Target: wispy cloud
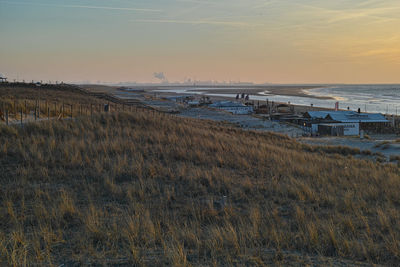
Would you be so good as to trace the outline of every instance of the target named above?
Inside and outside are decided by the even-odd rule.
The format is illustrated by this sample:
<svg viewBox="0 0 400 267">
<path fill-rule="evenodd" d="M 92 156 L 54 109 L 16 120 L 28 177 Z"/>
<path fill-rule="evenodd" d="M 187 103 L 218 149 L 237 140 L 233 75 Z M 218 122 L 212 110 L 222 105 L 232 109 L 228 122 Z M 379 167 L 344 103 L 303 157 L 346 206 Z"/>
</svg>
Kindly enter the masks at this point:
<svg viewBox="0 0 400 267">
<path fill-rule="evenodd" d="M 222 26 L 239 27 L 249 27 L 262 26 L 261 24 L 251 23 L 236 21 L 226 21 L 204 20 L 185 20 L 163 19 L 138 19 L 136 20 L 132 20 L 132 22 L 145 23 L 162 23 L 181 24 L 202 25 L 202 24 L 209 25 L 218 25 Z"/>
<path fill-rule="evenodd" d="M 65 5 L 49 4 L 41 3 L 21 2 L 1 1 L 0 2 L 0 3 L 16 5 L 21 5 L 40 6 L 53 7 L 66 8 L 70 8 L 91 9 L 112 10 L 126 11 L 143 12 L 161 12 L 164 10 L 156 9 L 139 8 L 121 7 L 114 7 L 102 6 L 82 5 Z"/>
<path fill-rule="evenodd" d="M 400 9 L 400 5 L 395 5 L 384 7 L 377 7 L 371 6 L 373 2 L 369 1 L 370 5 L 369 7 L 361 6 L 350 8 L 335 9 L 312 5 L 302 4 L 296 4 L 301 8 L 297 12 L 314 17 L 318 16 L 325 19 L 326 23 L 333 24 L 340 22 L 354 20 L 363 19 L 367 18 L 374 22 L 385 22 L 394 21 L 398 18 L 391 17 L 390 14 L 397 13 Z"/>
</svg>

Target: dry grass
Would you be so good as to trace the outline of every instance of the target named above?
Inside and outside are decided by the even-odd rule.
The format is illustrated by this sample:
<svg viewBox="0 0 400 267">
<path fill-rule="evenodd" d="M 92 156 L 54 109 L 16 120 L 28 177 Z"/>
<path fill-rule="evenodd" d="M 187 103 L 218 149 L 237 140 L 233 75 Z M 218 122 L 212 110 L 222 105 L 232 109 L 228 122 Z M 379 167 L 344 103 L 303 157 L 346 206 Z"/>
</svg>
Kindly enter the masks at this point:
<svg viewBox="0 0 400 267">
<path fill-rule="evenodd" d="M 179 118 L 143 110 L 135 113 L 99 114 L 92 118 L 80 116 L 77 120 L 46 122 L 18 127 L 0 127 L 0 265 L 134 265 L 138 266 L 243 265 L 326 265 L 345 264 L 346 260 L 394 265 L 400 261 L 400 180 L 398 167 L 354 159 L 351 150 L 318 149 L 299 144 L 279 135 L 240 130 L 218 123 Z M 340 155 L 343 150 L 348 156 Z"/>
<path fill-rule="evenodd" d="M 119 110 L 131 108 L 132 107 L 125 107 L 121 104 L 111 103 L 107 100 L 97 98 L 76 90 L 73 90 L 66 85 L 48 85 L 40 87 L 23 85 L 18 86 L 14 85 L 0 84 L 0 123 L 4 123 L 6 119 L 6 111 L 8 111 L 10 121 L 17 120 L 21 120 L 21 113 L 22 111 L 23 122 L 27 121 L 34 120 L 34 113 L 36 109 L 39 117 L 43 118 L 52 117 L 57 117 L 62 114 L 65 117 L 75 117 L 81 115 L 89 115 L 93 113 L 98 113 L 104 111 L 104 104 L 109 104 L 112 110 Z"/>
</svg>

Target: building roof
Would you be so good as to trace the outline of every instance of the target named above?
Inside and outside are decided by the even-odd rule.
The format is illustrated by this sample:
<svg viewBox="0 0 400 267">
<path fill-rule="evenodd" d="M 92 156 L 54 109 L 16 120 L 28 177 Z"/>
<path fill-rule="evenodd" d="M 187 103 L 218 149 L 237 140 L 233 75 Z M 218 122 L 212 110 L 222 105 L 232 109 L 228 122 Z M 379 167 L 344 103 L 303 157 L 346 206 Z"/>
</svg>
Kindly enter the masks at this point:
<svg viewBox="0 0 400 267">
<path fill-rule="evenodd" d="M 369 122 L 373 123 L 378 122 L 388 122 L 388 121 L 382 114 L 376 113 L 370 113 L 372 114 L 364 113 L 344 114 L 336 114 L 332 113 L 327 116 L 326 119 L 329 119 L 340 122 L 360 122 L 364 123 Z"/>
<path fill-rule="evenodd" d="M 321 118 L 320 119 L 326 118 L 326 116 L 333 113 L 342 114 L 353 114 L 357 112 L 351 111 L 309 111 L 305 113 L 304 117 L 315 119 Z"/>
<path fill-rule="evenodd" d="M 227 101 L 219 101 L 214 103 L 208 106 L 213 107 L 220 108 L 227 107 L 248 107 L 243 104 L 239 102 Z"/>
<path fill-rule="evenodd" d="M 323 119 L 340 122 L 363 122 L 361 123 L 370 122 L 388 122 L 388 121 L 384 116 L 384 115 L 377 113 L 358 113 L 354 111 L 308 111 L 304 116 L 308 118 L 315 119 Z"/>
</svg>

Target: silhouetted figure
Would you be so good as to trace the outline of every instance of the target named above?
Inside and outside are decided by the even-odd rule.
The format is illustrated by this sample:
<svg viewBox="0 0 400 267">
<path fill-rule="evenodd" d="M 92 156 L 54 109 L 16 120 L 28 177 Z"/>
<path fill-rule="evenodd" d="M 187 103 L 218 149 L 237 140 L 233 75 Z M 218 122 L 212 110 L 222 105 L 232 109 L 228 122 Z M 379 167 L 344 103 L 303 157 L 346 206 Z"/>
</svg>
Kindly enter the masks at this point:
<svg viewBox="0 0 400 267">
<path fill-rule="evenodd" d="M 249 94 L 247 94 L 245 100 L 249 100 Z"/>
<path fill-rule="evenodd" d="M 239 98 L 239 94 L 237 94 L 236 97 L 237 101 Z"/>
<path fill-rule="evenodd" d="M 241 96 L 242 99 L 245 98 L 245 93 L 242 93 Z"/>
<path fill-rule="evenodd" d="M 358 109 L 358 113 L 361 113 L 361 111 L 359 107 Z"/>
</svg>

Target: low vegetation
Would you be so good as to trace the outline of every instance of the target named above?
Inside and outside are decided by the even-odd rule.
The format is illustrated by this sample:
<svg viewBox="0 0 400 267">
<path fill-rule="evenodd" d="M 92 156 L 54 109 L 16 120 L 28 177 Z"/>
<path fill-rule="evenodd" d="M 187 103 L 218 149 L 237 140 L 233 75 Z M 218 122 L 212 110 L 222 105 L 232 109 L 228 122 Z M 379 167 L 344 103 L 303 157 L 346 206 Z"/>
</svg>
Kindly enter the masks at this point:
<svg viewBox="0 0 400 267">
<path fill-rule="evenodd" d="M 92 117 L 81 116 L 71 120 L 30 123 L 23 126 L 0 127 L 0 265 L 38 265 L 185 266 L 246 266 L 351 265 L 376 264 L 395 265 L 400 261 L 400 170 L 395 164 L 381 164 L 353 158 L 354 151 L 343 148 L 318 148 L 300 144 L 286 137 L 274 134 L 245 131 L 220 123 L 181 118 L 145 110 L 130 113 L 96 114 Z"/>
<path fill-rule="evenodd" d="M 38 117 L 46 118 L 49 117 L 57 117 L 60 115 L 67 117 L 76 116 L 84 114 L 88 115 L 94 113 L 100 112 L 104 110 L 104 104 L 108 104 L 109 101 L 90 96 L 76 90 L 72 90 L 66 85 L 43 85 L 41 88 L 34 85 L 22 87 L 14 85 L 0 84 L 0 123 L 6 122 L 6 114 L 8 114 L 9 120 L 21 120 L 21 114 L 23 121 L 34 120 L 34 112 L 36 112 Z M 121 105 L 111 103 L 113 111 L 117 108 L 122 110 Z"/>
</svg>

